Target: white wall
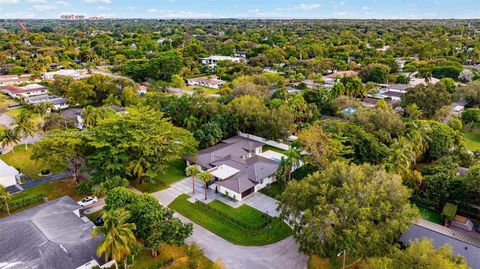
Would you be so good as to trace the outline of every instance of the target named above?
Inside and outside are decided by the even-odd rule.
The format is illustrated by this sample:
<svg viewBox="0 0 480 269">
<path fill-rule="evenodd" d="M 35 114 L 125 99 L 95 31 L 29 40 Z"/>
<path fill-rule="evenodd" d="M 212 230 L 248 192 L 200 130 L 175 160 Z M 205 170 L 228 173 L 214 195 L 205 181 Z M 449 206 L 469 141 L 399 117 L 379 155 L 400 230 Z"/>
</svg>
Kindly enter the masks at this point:
<svg viewBox="0 0 480 269">
<path fill-rule="evenodd" d="M 262 182 L 255 185 L 255 192 L 257 192 L 264 188 L 267 184 L 270 184 L 276 181 L 275 175 L 270 176 L 262 180 Z"/>
<path fill-rule="evenodd" d="M 289 145 L 283 143 L 275 142 L 277 141 L 268 140 L 264 138 L 257 136 L 240 132 L 238 132 L 238 135 L 242 137 L 248 138 L 252 140 L 264 143 L 273 147 L 275 147 L 283 150 L 287 150 L 289 149 Z"/>
<path fill-rule="evenodd" d="M 224 194 L 225 196 L 228 191 L 228 196 L 235 200 L 240 201 L 242 200 L 241 194 L 238 193 L 228 189 L 224 187 L 217 184 L 212 184 L 208 187 L 213 190 L 217 190 L 217 186 L 218 188 L 218 192 Z"/>
<path fill-rule="evenodd" d="M 8 187 L 16 184 L 16 180 L 14 175 L 4 176 L 0 177 L 0 185 L 3 185 L 4 187 Z"/>
</svg>

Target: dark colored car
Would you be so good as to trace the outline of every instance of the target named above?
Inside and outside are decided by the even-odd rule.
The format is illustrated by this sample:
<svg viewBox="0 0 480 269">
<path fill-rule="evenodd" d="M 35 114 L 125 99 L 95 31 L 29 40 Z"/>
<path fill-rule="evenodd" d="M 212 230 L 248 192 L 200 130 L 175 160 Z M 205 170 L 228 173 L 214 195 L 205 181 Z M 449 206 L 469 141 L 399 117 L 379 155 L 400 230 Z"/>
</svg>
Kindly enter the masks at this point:
<svg viewBox="0 0 480 269">
<path fill-rule="evenodd" d="M 478 226 L 477 224 L 476 230 L 479 234 L 480 232 L 480 223 Z"/>
<path fill-rule="evenodd" d="M 104 222 L 102 217 L 100 216 L 96 218 L 95 223 L 97 226 L 103 226 Z"/>
</svg>

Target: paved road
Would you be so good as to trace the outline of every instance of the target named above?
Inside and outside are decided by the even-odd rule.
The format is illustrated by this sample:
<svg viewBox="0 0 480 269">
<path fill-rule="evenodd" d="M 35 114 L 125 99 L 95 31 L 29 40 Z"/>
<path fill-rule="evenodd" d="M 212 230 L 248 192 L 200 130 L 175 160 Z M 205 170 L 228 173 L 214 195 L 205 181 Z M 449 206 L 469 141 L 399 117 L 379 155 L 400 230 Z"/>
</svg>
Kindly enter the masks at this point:
<svg viewBox="0 0 480 269">
<path fill-rule="evenodd" d="M 42 184 L 48 182 L 59 180 L 67 177 L 71 177 L 71 173 L 69 172 L 64 172 L 64 173 L 48 176 L 41 179 L 36 180 L 27 182 L 19 185 L 24 189 L 31 188 L 40 184 Z"/>
<path fill-rule="evenodd" d="M 195 242 L 201 246 L 204 251 L 205 256 L 212 260 L 221 259 L 229 269 L 249 269 L 253 268 L 264 269 L 275 269 L 279 268 L 286 269 L 297 269 L 307 268 L 308 257 L 298 252 L 298 247 L 291 236 L 279 242 L 264 246 L 253 247 L 239 246 L 231 243 L 218 236 L 204 228 L 194 223 L 187 218 L 177 213 L 174 214 L 183 221 L 189 223 L 193 223 L 194 228 L 192 236 L 188 238 L 187 242 L 191 243 Z M 186 178 L 173 184 L 169 188 L 152 194 L 162 205 L 167 206 L 179 195 L 185 193 L 191 195 L 191 178 Z M 243 203 L 247 204 L 264 212 L 268 211 L 270 215 L 278 215 L 276 208 L 276 200 L 260 193 L 256 193 L 249 199 L 244 199 Z M 195 182 L 196 193 L 195 198 L 201 200 L 203 196 L 203 188 L 200 182 Z M 209 190 L 209 200 L 214 199 L 215 195 L 213 190 Z"/>
<path fill-rule="evenodd" d="M 298 251 L 298 247 L 291 236 L 279 242 L 270 245 L 250 247 L 235 245 L 214 234 L 206 229 L 194 223 L 193 235 L 187 239 L 188 243 L 196 242 L 204 251 L 204 255 L 214 262 L 217 259 L 221 259 L 228 269 L 294 269 L 300 269 L 307 268 L 308 257 Z M 176 217 L 180 218 L 182 221 L 191 223 L 190 220 L 177 213 Z"/>
<path fill-rule="evenodd" d="M 13 118 L 8 115 L 4 113 L 0 114 L 0 125 L 2 125 L 10 129 L 13 129 L 13 124 L 14 126 L 15 120 Z"/>
</svg>

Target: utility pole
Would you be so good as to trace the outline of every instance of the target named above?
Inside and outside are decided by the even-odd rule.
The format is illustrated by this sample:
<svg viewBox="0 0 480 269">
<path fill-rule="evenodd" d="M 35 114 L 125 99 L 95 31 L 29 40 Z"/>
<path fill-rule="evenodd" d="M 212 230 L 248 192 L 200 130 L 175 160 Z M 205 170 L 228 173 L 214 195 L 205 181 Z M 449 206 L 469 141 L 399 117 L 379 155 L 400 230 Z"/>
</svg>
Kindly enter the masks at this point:
<svg viewBox="0 0 480 269">
<path fill-rule="evenodd" d="M 8 216 L 10 216 L 10 213 L 8 203 L 6 196 L 0 196 L 1 199 L 2 197 L 5 201 L 7 212 Z"/>
</svg>

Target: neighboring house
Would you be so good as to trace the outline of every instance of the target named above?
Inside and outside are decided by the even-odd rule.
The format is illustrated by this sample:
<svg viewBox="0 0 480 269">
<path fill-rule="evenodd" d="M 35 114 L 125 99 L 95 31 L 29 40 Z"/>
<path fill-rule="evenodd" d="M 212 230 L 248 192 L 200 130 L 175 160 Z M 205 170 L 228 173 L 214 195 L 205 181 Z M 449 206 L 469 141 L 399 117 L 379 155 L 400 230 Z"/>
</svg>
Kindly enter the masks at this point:
<svg viewBox="0 0 480 269">
<path fill-rule="evenodd" d="M 60 112 L 61 115 L 66 118 L 74 121 L 77 128 L 79 129 L 83 129 L 83 120 L 82 115 L 83 109 L 79 108 L 69 108 Z"/>
<path fill-rule="evenodd" d="M 425 85 L 430 84 L 435 84 L 439 82 L 440 80 L 436 78 L 432 77 L 426 78 L 428 79 L 422 78 L 410 77 L 410 81 L 408 85 L 410 87 L 414 87 L 421 84 Z"/>
<path fill-rule="evenodd" d="M 214 146 L 206 149 L 200 150 L 196 156 L 190 156 L 186 157 L 187 165 L 196 164 L 201 170 L 207 170 L 215 177 L 208 184 L 209 188 L 226 195 L 238 201 L 240 201 L 252 193 L 260 190 L 266 186 L 276 181 L 275 174 L 279 165 L 280 160 L 283 155 L 278 153 L 274 154 L 269 151 L 262 153 L 262 147 L 266 144 L 238 135 L 225 140 Z"/>
<path fill-rule="evenodd" d="M 32 268 L 67 268 L 71 269 L 80 268 L 89 268 L 103 264 L 104 260 L 96 255 L 96 250 L 104 236 L 93 238 L 91 234 L 94 224 L 86 217 L 81 218 L 79 212 L 80 207 L 71 197 L 65 196 L 1 219 L 0 220 L 0 264 L 1 268 L 17 269 Z"/>
<path fill-rule="evenodd" d="M 358 76 L 358 72 L 356 71 L 350 70 L 346 70 L 348 71 L 334 71 L 333 73 L 325 75 L 324 77 L 331 78 L 331 79 L 347 77 L 351 77 Z"/>
<path fill-rule="evenodd" d="M 388 98 L 396 102 L 400 101 L 402 96 L 402 95 L 406 93 L 409 86 L 406 84 L 378 84 L 378 85 L 380 89 L 380 92 L 371 97 L 382 98 L 380 99 Z"/>
<path fill-rule="evenodd" d="M 0 78 L 0 86 L 5 86 L 14 85 L 18 84 L 22 82 L 26 82 L 30 80 L 31 76 L 29 75 L 23 75 L 19 77 L 20 76 L 14 75 L 1 75 Z"/>
<path fill-rule="evenodd" d="M 48 91 L 47 87 L 37 84 L 30 84 L 22 87 L 12 86 L 3 86 L 1 89 L 12 98 L 18 98 L 20 99 L 26 97 L 46 94 Z"/>
<path fill-rule="evenodd" d="M 408 245 L 411 241 L 425 237 L 432 240 L 434 247 L 438 248 L 443 245 L 448 244 L 453 247 L 453 253 L 461 255 L 465 258 L 470 267 L 474 269 L 480 269 L 480 237 L 475 237 L 469 234 L 468 232 L 450 228 L 421 219 L 417 223 L 412 225 L 409 230 L 403 233 L 400 238 L 401 242 Z M 473 231 L 472 233 L 477 233 Z"/>
<path fill-rule="evenodd" d="M 246 58 L 246 52 L 244 51 L 238 51 L 240 52 L 235 52 L 234 55 L 235 57 L 242 58 Z"/>
<path fill-rule="evenodd" d="M 11 166 L 10 166 L 0 159 L 0 185 L 4 186 L 6 188 L 17 184 L 17 180 L 16 179 L 19 174 L 20 174 L 18 170 Z"/>
<path fill-rule="evenodd" d="M 64 70 L 60 70 L 51 72 L 47 72 L 42 74 L 42 79 L 47 80 L 54 80 L 54 77 L 58 75 L 59 76 L 66 76 L 71 77 L 75 79 L 79 79 L 83 77 L 81 73 L 77 70 L 71 69 L 62 69 Z"/>
<path fill-rule="evenodd" d="M 67 102 L 66 98 L 60 97 L 53 95 L 36 95 L 38 96 L 33 96 L 24 98 L 24 101 L 33 105 L 35 105 L 48 102 L 53 104 L 53 108 L 56 110 L 59 110 L 68 108 L 69 106 Z"/>
<path fill-rule="evenodd" d="M 207 77 L 200 77 L 187 79 L 187 84 L 190 86 L 202 86 L 210 88 L 218 89 L 219 88 L 227 82 L 218 78 L 218 76 L 209 76 Z"/>
<path fill-rule="evenodd" d="M 201 58 L 200 60 L 203 65 L 205 65 L 209 66 L 210 69 L 214 69 L 218 62 L 219 61 L 229 61 L 237 63 L 240 63 L 242 59 L 242 58 L 237 57 L 223 56 L 214 55 L 214 56 L 207 57 L 205 58 Z"/>
</svg>

